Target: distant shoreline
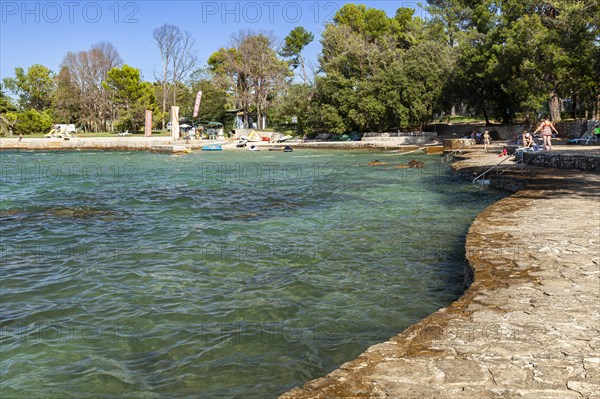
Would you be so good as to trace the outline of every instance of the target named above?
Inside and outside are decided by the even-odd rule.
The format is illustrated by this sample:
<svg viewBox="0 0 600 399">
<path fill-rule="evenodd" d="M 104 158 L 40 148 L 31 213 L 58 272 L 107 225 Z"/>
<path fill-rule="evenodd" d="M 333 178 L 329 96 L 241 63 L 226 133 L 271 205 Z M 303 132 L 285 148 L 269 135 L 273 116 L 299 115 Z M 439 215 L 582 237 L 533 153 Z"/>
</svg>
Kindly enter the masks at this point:
<svg viewBox="0 0 600 399">
<path fill-rule="evenodd" d="M 224 150 L 246 150 L 246 148 L 236 148 L 236 141 L 230 140 L 191 140 L 187 142 L 183 140 L 174 140 L 169 137 L 98 137 L 94 138 L 74 138 L 67 140 L 52 138 L 24 138 L 20 141 L 16 138 L 0 138 L 0 150 L 32 150 L 36 151 L 59 150 L 113 150 L 120 151 L 127 150 L 152 151 L 158 147 L 173 146 L 198 151 L 205 145 L 218 143 L 222 145 Z M 360 150 L 396 150 L 400 152 L 416 151 L 420 149 L 427 153 L 443 153 L 443 147 L 435 142 L 429 145 L 410 145 L 398 143 L 391 140 L 383 141 L 333 141 L 329 142 L 313 141 L 304 142 L 292 141 L 281 143 L 258 142 L 252 143 L 264 151 L 271 147 L 280 147 L 287 144 L 298 149 Z"/>
</svg>

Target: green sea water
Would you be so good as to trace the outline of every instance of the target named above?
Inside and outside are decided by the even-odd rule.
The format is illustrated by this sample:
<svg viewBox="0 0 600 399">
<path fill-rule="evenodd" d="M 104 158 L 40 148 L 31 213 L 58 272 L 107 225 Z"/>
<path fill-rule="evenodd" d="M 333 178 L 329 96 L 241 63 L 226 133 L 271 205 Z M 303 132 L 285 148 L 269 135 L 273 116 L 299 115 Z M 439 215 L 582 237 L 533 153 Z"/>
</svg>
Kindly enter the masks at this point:
<svg viewBox="0 0 600 399">
<path fill-rule="evenodd" d="M 256 152 L 201 152 L 179 156 L 139 152 L 0 152 L 0 274 L 0 398 L 273 398 L 291 388 L 326 373 L 456 299 L 463 291 L 464 237 L 471 222 L 480 211 L 503 196 L 501 192 L 455 180 L 437 156 L 405 155 L 382 152 L 303 151 L 290 153 Z M 395 169 L 393 165 L 413 159 L 425 162 L 424 169 Z M 377 159 L 390 165 L 360 166 Z"/>
</svg>

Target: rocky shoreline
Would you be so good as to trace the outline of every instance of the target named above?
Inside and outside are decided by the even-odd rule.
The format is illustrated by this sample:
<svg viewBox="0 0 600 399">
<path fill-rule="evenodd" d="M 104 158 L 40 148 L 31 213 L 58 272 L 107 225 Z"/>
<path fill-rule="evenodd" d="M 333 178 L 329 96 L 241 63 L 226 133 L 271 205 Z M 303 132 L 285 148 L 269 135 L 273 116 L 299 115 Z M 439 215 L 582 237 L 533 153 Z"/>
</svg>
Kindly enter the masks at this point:
<svg viewBox="0 0 600 399">
<path fill-rule="evenodd" d="M 472 276 L 472 283 L 463 296 L 446 308 L 440 310 L 387 341 L 368 348 L 363 354 L 322 378 L 311 381 L 282 395 L 281 398 L 500 398 L 513 397 L 536 398 L 600 398 L 600 264 L 600 174 L 581 171 L 527 167 L 526 173 L 509 172 L 490 181 L 494 184 L 512 180 L 514 194 L 490 206 L 477 217 L 470 228 L 466 243 L 467 276 Z M 471 177 L 497 163 L 495 156 L 474 151 L 452 166 L 456 173 Z"/>
</svg>

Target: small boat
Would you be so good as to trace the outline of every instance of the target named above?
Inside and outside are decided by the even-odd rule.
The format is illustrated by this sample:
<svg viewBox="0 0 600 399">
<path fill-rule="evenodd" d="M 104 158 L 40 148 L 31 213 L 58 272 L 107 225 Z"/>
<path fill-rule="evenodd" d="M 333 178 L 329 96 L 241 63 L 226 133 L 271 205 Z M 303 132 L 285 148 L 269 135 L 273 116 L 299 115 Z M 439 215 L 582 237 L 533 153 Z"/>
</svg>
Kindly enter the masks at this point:
<svg viewBox="0 0 600 399">
<path fill-rule="evenodd" d="M 269 150 L 270 151 L 290 152 L 294 151 L 293 150 L 291 146 L 287 145 L 283 147 L 270 147 Z"/>
<path fill-rule="evenodd" d="M 210 144 L 203 147 L 202 146 L 202 151 L 222 151 L 222 146 L 218 144 Z"/>
<path fill-rule="evenodd" d="M 260 151 L 256 145 L 251 145 L 249 148 L 250 151 Z"/>
</svg>

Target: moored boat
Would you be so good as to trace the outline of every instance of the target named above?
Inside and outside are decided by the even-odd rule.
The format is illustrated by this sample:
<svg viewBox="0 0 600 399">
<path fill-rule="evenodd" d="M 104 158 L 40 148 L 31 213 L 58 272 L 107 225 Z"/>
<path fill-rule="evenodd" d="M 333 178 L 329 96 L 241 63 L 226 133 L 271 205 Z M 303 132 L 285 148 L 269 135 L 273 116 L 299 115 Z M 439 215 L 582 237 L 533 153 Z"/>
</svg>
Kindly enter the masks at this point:
<svg viewBox="0 0 600 399">
<path fill-rule="evenodd" d="M 222 151 L 222 146 L 218 144 L 210 144 L 203 147 L 202 146 L 202 151 Z"/>
</svg>

